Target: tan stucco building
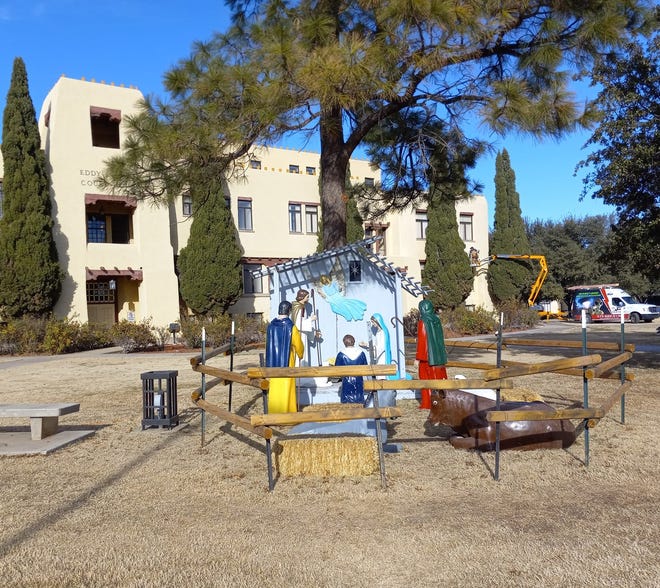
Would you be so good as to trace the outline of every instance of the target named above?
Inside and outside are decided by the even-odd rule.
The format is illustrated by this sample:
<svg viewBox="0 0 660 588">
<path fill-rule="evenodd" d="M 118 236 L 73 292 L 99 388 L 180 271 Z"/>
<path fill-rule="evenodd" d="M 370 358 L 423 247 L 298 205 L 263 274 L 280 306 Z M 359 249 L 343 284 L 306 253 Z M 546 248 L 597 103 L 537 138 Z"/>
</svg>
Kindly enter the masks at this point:
<svg viewBox="0 0 660 588">
<path fill-rule="evenodd" d="M 124 118 L 135 111 L 142 94 L 138 89 L 67 78 L 62 76 L 45 98 L 39 118 L 39 128 L 50 171 L 55 237 L 59 259 L 66 276 L 61 297 L 55 309 L 57 315 L 95 322 L 150 319 L 155 326 L 164 326 L 179 319 L 180 308 L 174 258 L 187 241 L 191 222 L 191 203 L 184 197 L 159 208 L 129 197 L 102 193 L 97 181 L 107 159 L 119 153 L 125 138 Z M 243 252 L 245 293 L 230 312 L 269 316 L 269 285 L 264 278 L 253 278 L 250 271 L 315 252 L 317 245 L 317 230 L 321 213 L 319 195 L 319 154 L 280 148 L 258 148 L 245 162 L 244 179 L 230 181 L 226 192 L 238 231 Z M 366 236 L 382 234 L 378 253 L 419 281 L 425 257 L 426 210 L 418 209 L 386 217 L 365 227 Z M 478 196 L 457 204 L 457 218 L 466 249 L 477 248 L 482 259 L 488 255 L 488 210 L 485 198 Z M 381 174 L 366 161 L 352 158 L 350 165 L 353 183 L 378 182 Z M 492 309 L 484 275 L 479 275 L 466 304 Z M 404 312 L 417 306 L 418 301 L 404 292 Z"/>
</svg>

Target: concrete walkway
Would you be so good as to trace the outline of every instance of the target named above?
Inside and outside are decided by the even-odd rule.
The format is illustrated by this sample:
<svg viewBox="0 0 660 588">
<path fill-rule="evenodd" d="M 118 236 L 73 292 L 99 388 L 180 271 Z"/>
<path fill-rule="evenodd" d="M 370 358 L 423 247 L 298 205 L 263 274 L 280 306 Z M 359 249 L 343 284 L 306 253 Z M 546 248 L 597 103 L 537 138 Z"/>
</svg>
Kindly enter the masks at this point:
<svg viewBox="0 0 660 588">
<path fill-rule="evenodd" d="M 30 431 L 20 431 L 0 432 L 0 456 L 21 456 L 41 454 L 44 455 L 56 450 L 69 444 L 94 434 L 95 430 L 76 430 L 67 429 L 58 432 L 43 439 L 32 441 Z"/>
<path fill-rule="evenodd" d="M 12 368 L 20 366 L 59 360 L 74 357 L 91 357 L 115 354 L 123 354 L 122 347 L 109 347 L 107 348 L 97 349 L 66 354 L 52 355 L 9 356 L 0 356 L 0 369 Z"/>
</svg>

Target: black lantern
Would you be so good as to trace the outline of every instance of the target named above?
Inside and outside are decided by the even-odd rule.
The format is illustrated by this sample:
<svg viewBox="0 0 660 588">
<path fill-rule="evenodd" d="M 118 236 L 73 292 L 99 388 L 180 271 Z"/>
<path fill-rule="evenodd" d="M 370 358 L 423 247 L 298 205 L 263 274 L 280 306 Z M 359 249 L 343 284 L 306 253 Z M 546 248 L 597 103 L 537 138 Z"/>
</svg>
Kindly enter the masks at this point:
<svg viewBox="0 0 660 588">
<path fill-rule="evenodd" d="M 179 420 L 177 412 L 177 381 L 178 371 L 149 371 L 141 374 L 143 393 L 143 408 L 142 429 L 153 426 L 170 428 L 179 424 Z"/>
</svg>

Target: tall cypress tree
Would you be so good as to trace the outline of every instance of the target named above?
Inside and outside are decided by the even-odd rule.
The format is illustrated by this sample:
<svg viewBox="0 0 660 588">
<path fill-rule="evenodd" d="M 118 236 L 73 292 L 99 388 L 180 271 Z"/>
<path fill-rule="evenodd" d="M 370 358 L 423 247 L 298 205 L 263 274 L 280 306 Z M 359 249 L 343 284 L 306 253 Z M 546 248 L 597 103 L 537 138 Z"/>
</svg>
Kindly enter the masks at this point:
<svg viewBox="0 0 660 588">
<path fill-rule="evenodd" d="M 428 220 L 425 249 L 426 259 L 424 270 L 424 283 L 433 290 L 428 295 L 436 308 L 445 309 L 453 309 L 460 305 L 470 294 L 473 284 L 473 274 L 468 256 L 465 251 L 465 245 L 459 234 L 454 199 L 445 194 L 434 193 L 429 199 L 429 205 L 427 210 Z"/>
<path fill-rule="evenodd" d="M 354 195 L 350 195 L 347 200 L 346 225 L 346 242 L 351 243 L 363 240 L 365 236 L 362 216 L 360 214 L 355 197 Z"/>
<path fill-rule="evenodd" d="M 464 139 L 461 134 L 449 129 L 439 120 L 425 126 L 435 135 L 435 140 L 422 147 L 429 153 L 429 162 L 426 174 L 430 180 L 430 188 L 426 199 L 428 223 L 426 231 L 424 281 L 432 290 L 428 296 L 436 308 L 445 309 L 454 309 L 464 302 L 472 290 L 474 278 L 469 258 L 465 250 L 465 244 L 459 234 L 456 210 L 456 202 L 460 195 L 469 195 L 471 191 L 466 171 L 474 166 L 481 147 Z M 414 122 L 414 115 L 410 120 Z"/>
<path fill-rule="evenodd" d="M 51 312 L 61 292 L 62 274 L 53 237 L 49 185 L 45 155 L 40 146 L 40 139 L 34 106 L 29 94 L 26 69 L 22 58 L 15 58 L 11 81 L 3 117 L 3 132 L 2 153 L 4 161 L 4 193 L 3 216 L 0 220 L 0 306 L 5 317 L 14 318 L 27 315 L 44 316 Z"/>
<path fill-rule="evenodd" d="M 520 206 L 520 199 L 515 187 L 515 174 L 511 166 L 508 152 L 504 149 L 496 156 L 494 228 L 490 248 L 491 254 L 531 254 Z M 521 301 L 525 300 L 533 282 L 531 265 L 527 262 L 518 260 L 495 260 L 488 268 L 488 284 L 491 297 L 495 304 L 512 300 Z"/>
<path fill-rule="evenodd" d="M 190 190 L 193 201 L 193 219 L 189 238 L 186 246 L 180 252 L 178 263 L 181 295 L 186 304 L 197 314 L 208 315 L 216 313 L 224 313 L 242 295 L 241 268 L 241 250 L 237 231 L 230 210 L 226 205 L 221 185 L 212 179 L 206 186 L 202 180 Z"/>
</svg>

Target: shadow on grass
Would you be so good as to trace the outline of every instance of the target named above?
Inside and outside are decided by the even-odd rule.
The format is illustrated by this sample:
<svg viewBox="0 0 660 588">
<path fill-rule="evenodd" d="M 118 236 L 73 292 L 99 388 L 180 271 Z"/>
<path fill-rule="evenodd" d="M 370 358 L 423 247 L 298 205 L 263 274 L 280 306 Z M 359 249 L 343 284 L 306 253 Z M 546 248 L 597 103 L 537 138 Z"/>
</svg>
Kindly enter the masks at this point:
<svg viewBox="0 0 660 588">
<path fill-rule="evenodd" d="M 136 457 L 126 465 L 122 465 L 120 470 L 115 471 L 98 482 L 75 498 L 66 502 L 52 511 L 13 534 L 0 543 L 0 559 L 38 533 L 48 528 L 78 509 L 82 508 L 98 495 L 105 491 L 137 469 L 151 460 L 175 440 L 176 435 L 167 435 L 164 439 L 150 450 Z"/>
</svg>

